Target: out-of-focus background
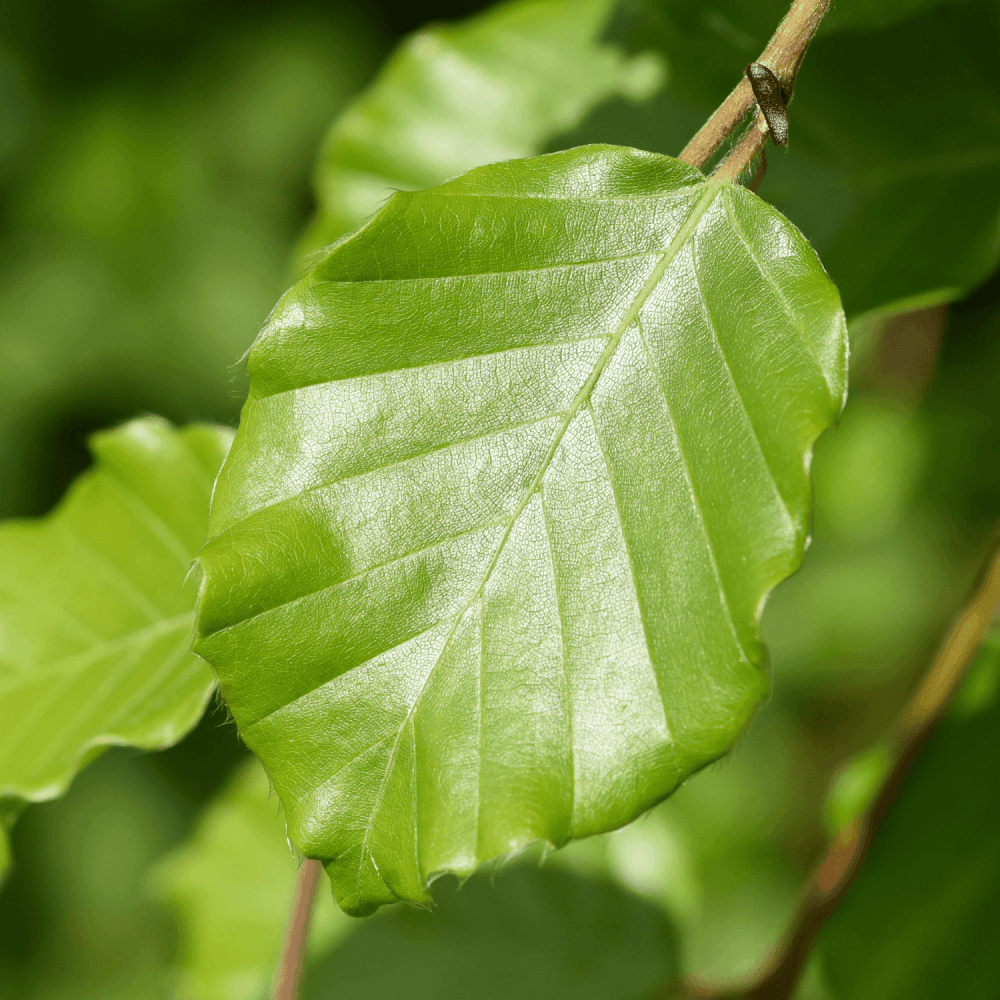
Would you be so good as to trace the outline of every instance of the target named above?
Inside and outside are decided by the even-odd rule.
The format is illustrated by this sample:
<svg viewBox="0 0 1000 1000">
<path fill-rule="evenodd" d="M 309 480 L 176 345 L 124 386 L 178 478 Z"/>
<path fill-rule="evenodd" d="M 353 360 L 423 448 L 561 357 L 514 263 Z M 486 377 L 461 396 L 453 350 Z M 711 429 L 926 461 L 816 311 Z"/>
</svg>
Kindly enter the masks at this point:
<svg viewBox="0 0 1000 1000">
<path fill-rule="evenodd" d="M 246 386 L 239 361 L 290 277 L 292 250 L 314 209 L 311 177 L 323 134 L 348 99 L 368 82 L 394 43 L 430 19 L 462 17 L 485 4 L 456 1 L 363 4 L 325 0 L 106 0 L 19 2 L 0 3 L 0 517 L 39 515 L 52 508 L 72 478 L 91 463 L 85 440 L 91 432 L 148 411 L 180 423 L 205 418 L 235 425 Z M 76 782 L 67 798 L 28 811 L 13 835 L 16 865 L 0 896 L 0 997 L 163 997 L 159 968 L 169 961 L 176 934 L 164 909 L 150 899 L 143 880 L 153 861 L 183 838 L 199 808 L 218 789 L 243 751 L 220 710 L 181 746 L 158 756 L 111 751 Z"/>
<path fill-rule="evenodd" d="M 240 359 L 294 271 L 293 250 L 315 208 L 312 174 L 327 127 L 404 34 L 432 20 L 462 17 L 487 5 L 449 0 L 403 4 L 256 0 L 235 6 L 211 0 L 53 0 L 0 6 L 0 516 L 46 513 L 89 461 L 84 442 L 90 432 L 144 412 L 235 424 L 245 387 Z M 958 305 L 929 307 L 853 331 L 852 397 L 839 428 L 821 440 L 814 461 L 816 501 L 813 541 L 804 570 L 778 590 L 765 610 L 764 631 L 772 652 L 774 696 L 734 752 L 625 832 L 575 845 L 549 862 L 556 894 L 560 872 L 595 873 L 672 924 L 685 968 L 719 978 L 753 971 L 780 934 L 801 883 L 830 836 L 823 802 L 835 769 L 876 741 L 900 707 L 964 594 L 1000 505 L 1000 282 L 992 279 Z M 15 867 L 0 894 L 0 998 L 172 997 L 179 929 L 155 886 L 161 860 L 184 841 L 244 754 L 223 709 L 217 707 L 179 747 L 156 755 L 113 749 L 82 773 L 62 800 L 29 808 L 11 832 Z M 682 92 L 676 102 L 600 109 L 549 148 L 585 141 L 625 141 L 672 153 L 699 120 Z M 771 188 L 778 203 L 790 182 L 778 153 Z M 459 947 L 460 934 L 436 945 L 442 955 Z M 365 963 L 361 943 L 349 961 Z"/>
</svg>

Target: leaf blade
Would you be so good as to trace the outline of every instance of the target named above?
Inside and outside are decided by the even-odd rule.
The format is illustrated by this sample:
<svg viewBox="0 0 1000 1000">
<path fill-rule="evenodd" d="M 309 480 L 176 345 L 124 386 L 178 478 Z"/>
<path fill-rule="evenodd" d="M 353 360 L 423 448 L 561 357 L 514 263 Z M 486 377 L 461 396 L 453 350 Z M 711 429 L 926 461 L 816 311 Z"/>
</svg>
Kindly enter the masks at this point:
<svg viewBox="0 0 1000 1000">
<path fill-rule="evenodd" d="M 614 95 L 645 98 L 662 84 L 662 66 L 651 57 L 628 60 L 618 49 L 599 40 L 615 4 L 606 0 L 523 0 L 498 6 L 458 24 L 426 28 L 410 38 L 396 51 L 374 85 L 333 125 L 320 158 L 316 182 L 320 209 L 299 250 L 304 255 L 334 241 L 369 217 L 393 191 L 427 188 L 483 163 L 540 153 L 551 138 L 571 127 L 592 107 Z"/>
<path fill-rule="evenodd" d="M 61 794 L 86 760 L 107 745 L 132 745 L 151 749 L 172 745 L 198 721 L 215 685 L 209 667 L 189 652 L 195 591 L 184 582 L 207 525 L 207 506 L 213 478 L 232 438 L 229 429 L 197 425 L 178 431 L 156 418 L 145 418 L 96 436 L 91 443 L 98 465 L 78 479 L 60 506 L 48 518 L 0 525 L 3 555 L 0 571 L 0 621 L 3 627 L 0 671 L 0 798 L 21 803 L 44 800 Z"/>
<path fill-rule="evenodd" d="M 725 752 L 763 694 L 765 653 L 756 628 L 763 597 L 801 559 L 808 505 L 807 452 L 843 403 L 846 341 L 837 294 L 799 234 L 755 197 L 664 157 L 611 147 L 588 148 L 481 168 L 427 193 L 396 195 L 368 226 L 340 245 L 280 304 L 250 357 L 252 391 L 236 447 L 219 480 L 204 568 L 198 648 L 213 664 L 245 740 L 264 760 L 287 809 L 291 837 L 304 853 L 326 859 L 341 906 L 358 913 L 398 898 L 421 899 L 437 871 L 469 872 L 481 861 L 542 838 L 553 844 L 619 826 L 667 795 L 691 771 Z"/>
</svg>

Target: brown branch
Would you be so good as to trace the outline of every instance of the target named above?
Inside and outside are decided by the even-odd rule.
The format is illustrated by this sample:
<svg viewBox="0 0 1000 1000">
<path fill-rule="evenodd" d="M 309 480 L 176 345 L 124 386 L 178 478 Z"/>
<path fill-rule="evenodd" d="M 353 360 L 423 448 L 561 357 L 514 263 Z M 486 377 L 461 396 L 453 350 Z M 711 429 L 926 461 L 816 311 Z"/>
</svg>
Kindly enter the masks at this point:
<svg viewBox="0 0 1000 1000">
<path fill-rule="evenodd" d="M 796 0 L 757 61 L 771 70 L 780 82 L 787 95 L 791 95 L 795 79 L 805 53 L 830 5 L 832 0 Z M 755 100 L 749 80 L 745 76 L 679 155 L 680 160 L 700 168 L 710 159 L 753 107 Z"/>
<path fill-rule="evenodd" d="M 321 861 L 306 859 L 299 870 L 294 901 L 288 923 L 272 995 L 274 1000 L 298 1000 L 304 968 L 314 903 L 322 871 Z"/>
<path fill-rule="evenodd" d="M 982 568 L 971 597 L 901 715 L 887 743 L 894 749 L 894 764 L 868 810 L 837 835 L 802 894 L 788 934 L 759 978 L 743 988 L 717 990 L 692 980 L 677 987 L 671 995 L 706 1000 L 790 1000 L 822 924 L 846 893 L 873 841 L 879 825 L 916 754 L 936 726 L 959 687 L 968 668 L 988 632 L 1000 606 L 1000 544 L 994 543 Z"/>
<path fill-rule="evenodd" d="M 715 171 L 715 176 L 722 180 L 736 183 L 756 159 L 758 166 L 750 185 L 755 191 L 763 179 L 766 168 L 766 146 L 769 135 L 768 127 L 763 112 L 758 112 L 757 118 L 754 124 L 744 135 L 737 145 Z"/>
</svg>

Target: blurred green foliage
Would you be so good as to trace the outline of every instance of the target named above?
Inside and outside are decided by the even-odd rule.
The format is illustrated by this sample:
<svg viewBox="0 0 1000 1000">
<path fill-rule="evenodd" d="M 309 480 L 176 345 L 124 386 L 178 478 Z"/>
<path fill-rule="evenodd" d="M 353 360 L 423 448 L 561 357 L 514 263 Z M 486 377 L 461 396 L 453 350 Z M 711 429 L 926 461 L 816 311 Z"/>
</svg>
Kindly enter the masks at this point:
<svg viewBox="0 0 1000 1000">
<path fill-rule="evenodd" d="M 295 889 L 297 863 L 286 841 L 283 813 L 260 763 L 254 758 L 241 766 L 218 798 L 205 811 L 188 842 L 165 859 L 152 877 L 153 887 L 176 909 L 181 932 L 177 994 L 180 1000 L 265 1000 L 269 991 Z M 316 901 L 309 946 L 311 960 L 327 951 L 356 924 L 336 907 L 329 884 L 322 884 Z"/>
<path fill-rule="evenodd" d="M 175 419 L 234 420 L 244 391 L 238 362 L 286 281 L 290 251 L 313 209 L 308 180 L 325 126 L 372 71 L 393 33 L 472 9 L 459 3 L 381 9 L 386 24 L 358 5 L 255 2 L 236 8 L 190 0 L 96 0 L 0 6 L 0 513 L 45 512 L 84 463 L 85 433 L 149 409 Z M 608 903 L 634 921 L 636 942 L 614 938 L 637 967 L 653 970 L 652 943 L 673 962 L 671 919 L 683 968 L 719 978 L 755 970 L 784 927 L 799 884 L 825 844 L 823 805 L 827 783 L 842 763 L 878 741 L 957 605 L 1000 504 L 1000 283 L 995 279 L 951 309 L 942 345 L 901 388 L 878 326 L 852 372 L 855 388 L 841 425 L 817 448 L 814 543 L 801 573 L 777 591 L 765 613 L 775 695 L 736 750 L 632 827 L 550 858 L 579 878 L 612 880 Z M 877 3 L 840 1 L 806 63 L 792 110 L 792 149 L 775 155 L 762 190 L 818 241 L 854 312 L 909 296 L 913 282 L 880 294 L 850 220 L 877 208 L 900 224 L 883 265 L 935 291 L 970 290 L 989 273 L 996 246 L 935 241 L 934 223 L 960 204 L 952 237 L 996 231 L 996 151 L 969 141 L 996 119 L 996 5 L 922 0 Z M 177 925 L 148 887 L 163 854 L 181 844 L 242 753 L 231 726 L 216 712 L 175 749 L 151 757 L 113 750 L 80 776 L 64 799 L 29 809 L 11 833 L 16 866 L 0 897 L 0 996 L 103 1000 L 176 995 Z M 824 973 L 839 998 L 861 997 L 887 952 L 940 985 L 942 942 L 968 922 L 995 872 L 989 768 L 968 768 L 970 754 L 992 761 L 997 658 L 975 673 L 906 789 L 871 868 L 821 942 Z M 669 87 L 641 105 L 613 99 L 552 148 L 598 138 L 676 154 L 770 32 L 784 4 L 728 0 L 710 5 L 657 0 L 660 28 L 635 37 L 636 11 L 623 7 L 609 37 L 664 50 L 671 65 Z M 341 992 L 394 949 L 428 990 L 458 950 L 472 965 L 483 941 L 501 942 L 481 881 L 458 894 L 443 886 L 441 937 L 433 942 L 429 914 L 403 912 L 369 926 L 321 972 Z M 884 187 L 857 185 L 871 163 L 888 176 L 928 140 L 919 125 L 955 86 L 976 120 L 961 116 L 931 143 L 944 154 L 909 190 L 932 209 L 922 223 Z M 897 38 L 893 94 L 871 88 L 871 56 Z M 553 897 L 585 902 L 590 892 L 546 869 Z M 580 954 L 564 941 L 539 946 L 532 960 L 578 962 Z M 993 952 L 971 934 L 958 961 Z M 940 280 L 918 268 L 920 255 L 945 266 Z M 956 74 L 941 69 L 941 46 L 955 53 Z M 969 847 L 962 877 L 948 865 Z"/>
<path fill-rule="evenodd" d="M 238 363 L 284 284 L 289 251 L 310 209 L 308 179 L 320 135 L 335 111 L 370 72 L 384 41 L 349 8 L 316 5 L 312 8 L 276 5 L 221 25 L 178 54 L 160 50 L 161 71 L 154 75 L 118 65 L 119 74 L 68 93 L 45 94 L 45 65 L 31 65 L 32 52 L 0 51 L 0 86 L 13 94 L 0 125 L 0 164 L 5 164 L 0 240 L 0 515 L 41 513 L 56 500 L 68 476 L 83 467 L 82 439 L 87 432 L 147 410 L 181 423 L 196 417 L 233 423 L 245 388 Z M 155 16 L 157 5 L 110 3 L 107 19 Z"/>
<path fill-rule="evenodd" d="M 989 276 L 998 263 L 997 227 L 1000 216 L 1000 159 L 985 122 L 1000 122 L 1000 12 L 994 3 L 852 2 L 834 5 L 834 15 L 806 55 L 790 107 L 791 129 L 788 149 L 771 148 L 768 172 L 758 193 L 785 213 L 809 238 L 840 289 L 849 320 L 871 310 L 897 310 L 961 298 Z M 686 0 L 634 0 L 621 6 L 610 36 L 636 51 L 656 50 L 665 54 L 670 70 L 668 88 L 651 100 L 637 105 L 613 100 L 556 145 L 608 140 L 675 155 L 739 80 L 747 63 L 761 52 L 787 4 L 782 0 L 691 3 Z M 930 67 L 948 65 L 946 74 Z"/>
<path fill-rule="evenodd" d="M 995 773 L 1000 705 L 997 679 L 1000 668 L 1000 637 L 995 635 L 983 648 L 951 710 L 932 735 L 905 776 L 858 877 L 822 931 L 818 947 L 826 979 L 836 1000 L 920 1000 L 943 997 L 982 1000 L 995 996 L 1000 967 L 996 900 L 1000 887 L 1000 797 L 982 779 L 984 772 Z"/>
<path fill-rule="evenodd" d="M 87 1000 L 159 1000 L 172 996 L 175 976 L 171 966 L 176 937 L 168 911 L 153 898 L 148 888 L 151 867 L 165 851 L 183 837 L 201 801 L 216 789 L 211 776 L 198 773 L 230 768 L 240 748 L 220 713 L 212 713 L 183 746 L 147 757 L 128 750 L 110 750 L 81 774 L 66 797 L 29 808 L 12 831 L 16 865 L 0 899 L 0 997 Z"/>
<path fill-rule="evenodd" d="M 460 887 L 450 875 L 439 887 L 433 912 L 403 906 L 359 926 L 340 947 L 310 970 L 304 982 L 303 1000 L 322 1000 L 363 994 L 377 1000 L 394 1000 L 404 995 L 415 1000 L 514 1000 L 600 1000 L 646 996 L 654 987 L 678 975 L 675 939 L 669 923 L 656 908 L 606 880 L 581 877 L 565 871 L 520 864 L 494 873 L 480 872 Z"/>
</svg>

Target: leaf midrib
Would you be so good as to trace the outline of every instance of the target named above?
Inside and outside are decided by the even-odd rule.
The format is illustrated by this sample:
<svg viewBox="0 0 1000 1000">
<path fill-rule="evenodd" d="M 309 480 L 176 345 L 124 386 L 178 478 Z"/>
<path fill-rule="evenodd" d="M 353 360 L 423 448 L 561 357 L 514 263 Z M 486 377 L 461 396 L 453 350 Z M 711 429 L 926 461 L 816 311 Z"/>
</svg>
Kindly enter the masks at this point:
<svg viewBox="0 0 1000 1000">
<path fill-rule="evenodd" d="M 688 217 L 637 294 L 595 364 L 589 376 L 570 404 L 537 473 L 518 506 L 513 513 L 477 588 L 464 605 L 456 614 L 438 655 L 399 727 L 360 847 L 357 888 L 358 900 L 362 897 L 360 886 L 366 853 L 370 855 L 368 843 L 395 760 L 401 740 L 441 659 L 469 609 L 480 599 L 500 559 L 517 522 L 538 490 L 570 424 L 581 407 L 589 401 L 592 391 L 616 352 L 621 341 L 672 262 L 690 237 L 726 182 L 710 178 L 705 183 L 705 190 L 692 209 Z M 372 864 L 378 874 L 378 868 L 372 856 Z M 392 891 L 379 872 L 379 878 Z"/>
<path fill-rule="evenodd" d="M 461 619 L 472 604 L 480 598 L 501 556 L 515 525 L 541 484 L 569 426 L 582 405 L 588 401 L 597 382 L 616 352 L 625 333 L 638 316 L 640 311 L 685 243 L 692 234 L 720 190 L 723 182 L 710 179 L 706 183 L 706 189 L 683 225 L 638 293 L 599 357 L 587 379 L 570 404 L 534 479 L 514 512 L 477 589 L 460 613 L 446 642 L 446 646 Z"/>
</svg>

